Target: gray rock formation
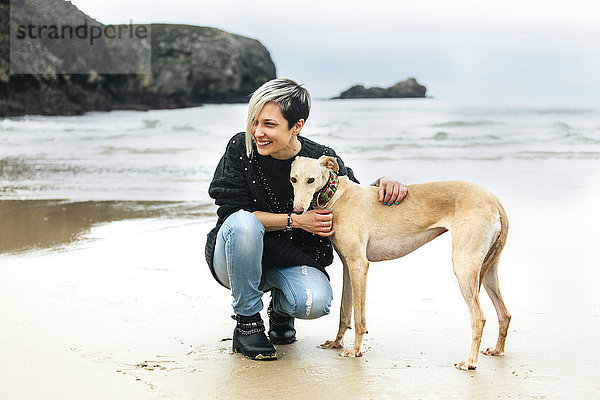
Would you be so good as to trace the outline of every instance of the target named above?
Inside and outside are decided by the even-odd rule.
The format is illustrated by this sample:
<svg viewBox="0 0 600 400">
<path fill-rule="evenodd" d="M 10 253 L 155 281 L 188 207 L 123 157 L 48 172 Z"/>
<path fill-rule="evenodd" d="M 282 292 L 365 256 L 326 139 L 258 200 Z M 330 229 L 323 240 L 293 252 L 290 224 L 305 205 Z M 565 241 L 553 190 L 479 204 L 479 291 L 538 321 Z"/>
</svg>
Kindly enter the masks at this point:
<svg viewBox="0 0 600 400">
<path fill-rule="evenodd" d="M 174 99 L 180 98 L 191 99 L 196 102 L 234 102 L 247 101 L 249 94 L 266 81 L 276 77 L 275 67 L 266 48 L 256 40 L 222 31 L 214 28 L 180 25 L 152 24 L 152 69 L 153 77 L 152 92 Z"/>
<path fill-rule="evenodd" d="M 97 73 L 79 57 L 72 56 L 84 54 L 91 47 L 79 42 L 80 47 L 68 52 L 52 45 L 51 41 L 41 42 L 43 47 L 38 54 L 21 54 L 10 61 L 9 34 L 9 0 L 0 0 L 0 117 L 30 114 L 57 115 L 72 115 L 94 110 L 172 108 L 193 106 L 213 102 L 245 102 L 253 91 L 263 83 L 276 77 L 276 70 L 268 51 L 259 41 L 213 28 L 183 25 L 151 24 L 151 75 L 137 74 L 115 74 Z M 13 11 L 12 30 L 20 21 L 59 21 L 63 24 L 77 25 L 86 20 L 95 25 L 104 26 L 83 13 L 67 0 L 12 0 L 22 2 Z M 110 64 L 119 62 L 138 67 L 135 55 L 142 51 L 137 44 L 106 41 L 95 56 Z M 10 74 L 10 63 L 20 71 L 32 65 L 42 73 Z M 57 73 L 69 67 L 75 67 L 91 72 L 85 74 Z"/>
<path fill-rule="evenodd" d="M 392 86 L 387 88 L 376 87 L 366 88 L 362 85 L 356 85 L 341 93 L 336 99 L 370 98 L 421 98 L 426 96 L 426 87 L 421 85 L 414 78 L 410 78 L 404 81 L 399 82 Z"/>
</svg>

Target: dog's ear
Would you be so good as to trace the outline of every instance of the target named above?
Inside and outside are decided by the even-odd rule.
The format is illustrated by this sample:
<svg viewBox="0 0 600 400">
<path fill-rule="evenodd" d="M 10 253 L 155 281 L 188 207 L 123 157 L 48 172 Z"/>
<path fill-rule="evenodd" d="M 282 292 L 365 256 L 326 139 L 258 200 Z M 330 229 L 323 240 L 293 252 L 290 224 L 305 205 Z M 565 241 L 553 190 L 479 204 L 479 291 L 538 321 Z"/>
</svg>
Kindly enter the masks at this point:
<svg viewBox="0 0 600 400">
<path fill-rule="evenodd" d="M 337 161 L 336 158 L 328 156 L 321 156 L 318 160 L 320 165 L 321 165 L 328 169 L 332 169 L 333 171 L 338 172 L 339 170 L 339 166 Z"/>
</svg>

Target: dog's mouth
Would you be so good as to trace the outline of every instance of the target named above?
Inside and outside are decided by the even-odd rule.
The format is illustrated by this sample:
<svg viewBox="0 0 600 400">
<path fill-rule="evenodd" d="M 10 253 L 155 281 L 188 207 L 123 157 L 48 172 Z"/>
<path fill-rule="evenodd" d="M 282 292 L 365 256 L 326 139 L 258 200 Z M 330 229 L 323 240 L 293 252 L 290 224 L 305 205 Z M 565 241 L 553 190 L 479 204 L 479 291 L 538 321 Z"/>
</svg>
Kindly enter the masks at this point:
<svg viewBox="0 0 600 400">
<path fill-rule="evenodd" d="M 293 207 L 293 213 L 297 215 L 303 214 L 305 212 L 305 208 L 301 206 L 297 206 Z"/>
</svg>

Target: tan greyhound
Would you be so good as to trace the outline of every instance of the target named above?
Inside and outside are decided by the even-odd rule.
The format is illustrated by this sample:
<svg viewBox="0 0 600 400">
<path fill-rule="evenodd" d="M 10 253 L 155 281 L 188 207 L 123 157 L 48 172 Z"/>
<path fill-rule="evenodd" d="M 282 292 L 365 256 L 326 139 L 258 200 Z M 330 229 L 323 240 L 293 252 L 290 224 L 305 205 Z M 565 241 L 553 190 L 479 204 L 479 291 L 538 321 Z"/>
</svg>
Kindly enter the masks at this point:
<svg viewBox="0 0 600 400">
<path fill-rule="evenodd" d="M 467 370 L 476 368 L 485 319 L 479 301 L 479 290 L 482 282 L 498 314 L 499 332 L 496 347 L 481 352 L 487 355 L 503 355 L 508 328 L 511 317 L 501 296 L 498 281 L 498 261 L 507 237 L 508 219 L 499 199 L 486 189 L 468 182 L 454 181 L 423 183 L 408 186 L 408 193 L 400 205 L 389 207 L 378 202 L 378 187 L 362 186 L 351 181 L 345 176 L 337 177 L 338 164 L 335 158 L 323 156 L 318 159 L 299 157 L 292 164 L 290 177 L 294 191 L 294 212 L 304 213 L 310 206 L 333 209 L 333 226 L 336 233 L 330 239 L 343 264 L 343 285 L 339 329 L 335 340 L 325 342 L 321 346 L 327 348 L 343 348 L 343 337 L 351 322 L 352 308 L 354 312 L 355 332 L 354 348 L 342 351 L 341 356 L 361 356 L 361 341 L 367 330 L 365 316 L 366 282 L 369 262 L 396 259 L 404 256 L 447 231 L 452 232 L 452 264 L 463 296 L 469 308 L 472 332 L 472 343 L 467 360 L 455 364 L 458 369 Z M 317 201 L 324 187 L 330 196 Z"/>
</svg>

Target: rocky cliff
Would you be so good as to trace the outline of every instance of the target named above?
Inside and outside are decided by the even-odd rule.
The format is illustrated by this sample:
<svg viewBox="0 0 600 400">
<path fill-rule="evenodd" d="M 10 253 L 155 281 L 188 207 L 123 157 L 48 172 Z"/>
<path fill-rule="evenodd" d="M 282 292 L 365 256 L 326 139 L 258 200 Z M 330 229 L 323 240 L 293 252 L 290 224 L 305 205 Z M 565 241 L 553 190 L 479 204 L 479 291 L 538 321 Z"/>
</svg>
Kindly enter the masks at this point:
<svg viewBox="0 0 600 400">
<path fill-rule="evenodd" d="M 23 53 L 12 59 L 13 70 L 22 70 L 31 65 L 43 73 L 27 74 L 10 74 L 9 19 L 9 0 L 0 0 L 0 117 L 29 114 L 60 115 L 71 115 L 95 110 L 169 108 L 184 107 L 213 102 L 242 102 L 247 100 L 249 94 L 266 81 L 276 77 L 276 71 L 268 50 L 256 40 L 208 27 L 162 24 L 150 25 L 151 74 L 110 74 L 96 73 L 83 62 L 81 57 L 73 57 L 87 52 L 90 46 L 72 49 L 69 54 L 47 41 L 36 54 Z M 74 25 L 85 19 L 101 26 L 105 26 L 95 21 L 69 2 L 62 0 L 22 0 L 18 7 L 13 9 L 12 30 L 19 21 L 52 20 Z M 131 44 L 112 41 L 98 50 L 97 57 L 113 62 L 136 63 L 132 55 L 141 50 Z M 92 73 L 54 73 L 79 62 L 78 68 Z"/>
<path fill-rule="evenodd" d="M 421 85 L 414 78 L 410 78 L 404 81 L 399 82 L 394 85 L 387 88 L 376 87 L 366 88 L 362 85 L 356 85 L 343 92 L 337 97 L 334 99 L 370 98 L 414 98 L 425 97 L 426 93 L 426 87 Z"/>
</svg>

